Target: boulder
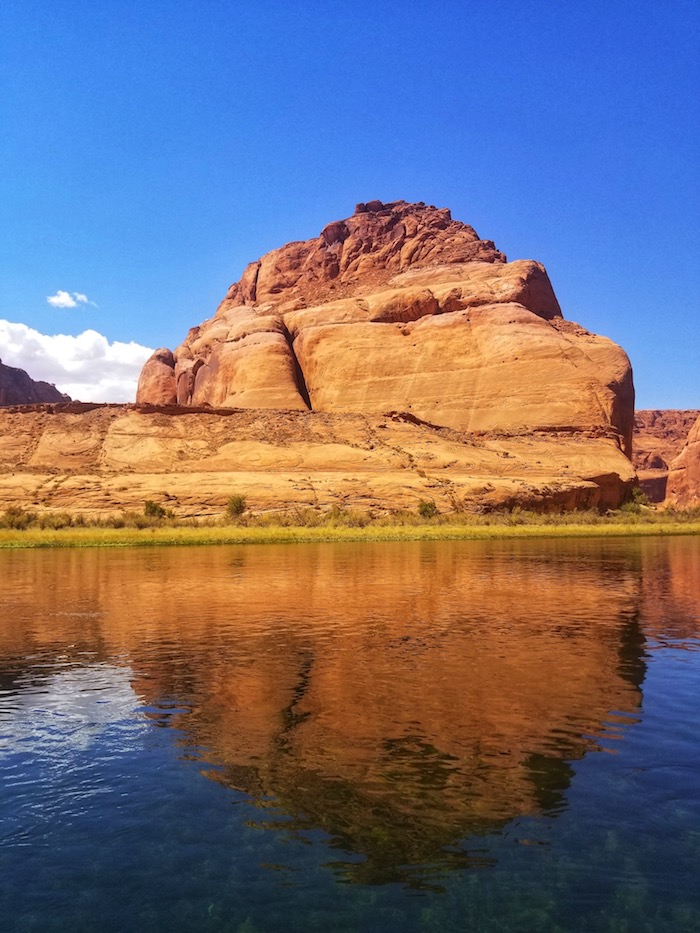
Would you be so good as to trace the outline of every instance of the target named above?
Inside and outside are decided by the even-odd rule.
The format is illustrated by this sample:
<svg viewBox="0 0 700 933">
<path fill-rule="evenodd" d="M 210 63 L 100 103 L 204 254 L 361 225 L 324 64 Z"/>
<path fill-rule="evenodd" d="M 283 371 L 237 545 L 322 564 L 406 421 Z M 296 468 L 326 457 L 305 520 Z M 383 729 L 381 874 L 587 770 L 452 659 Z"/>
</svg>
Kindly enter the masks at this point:
<svg viewBox="0 0 700 933">
<path fill-rule="evenodd" d="M 146 362 L 141 372 L 138 384 L 136 402 L 149 401 L 153 404 L 167 405 L 176 403 L 176 388 L 175 361 L 172 351 L 166 348 L 160 348 L 155 350 Z"/>
</svg>

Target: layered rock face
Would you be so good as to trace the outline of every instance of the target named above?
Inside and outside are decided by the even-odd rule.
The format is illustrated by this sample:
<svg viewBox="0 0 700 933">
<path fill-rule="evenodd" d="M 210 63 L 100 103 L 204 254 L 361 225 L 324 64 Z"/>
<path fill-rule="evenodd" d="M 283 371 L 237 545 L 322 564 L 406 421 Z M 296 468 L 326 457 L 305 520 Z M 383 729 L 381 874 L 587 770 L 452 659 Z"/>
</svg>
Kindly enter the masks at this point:
<svg viewBox="0 0 700 933">
<path fill-rule="evenodd" d="M 666 498 L 668 474 L 670 465 L 681 452 L 690 430 L 700 414 L 699 410 L 640 410 L 635 413 L 635 418 L 633 463 L 637 471 L 641 487 L 652 502 L 661 502 Z"/>
<path fill-rule="evenodd" d="M 4 365 L 0 359 L 0 406 L 60 402 L 69 402 L 70 398 L 56 389 L 54 385 L 46 382 L 33 380 L 24 370 Z"/>
<path fill-rule="evenodd" d="M 352 217 L 329 224 L 316 239 L 287 245 L 250 264 L 210 320 L 193 329 L 174 353 L 162 347 L 145 363 L 136 402 L 152 404 L 358 413 L 406 411 L 429 423 L 467 432 L 604 431 L 616 436 L 620 450 L 630 454 L 633 423 L 633 386 L 628 358 L 618 346 L 564 319 L 546 273 L 540 263 L 524 260 L 508 263 L 492 242 L 481 240 L 472 228 L 452 219 L 448 210 L 400 201 L 384 204 L 378 201 L 358 205 Z"/>
<path fill-rule="evenodd" d="M 243 494 L 251 511 L 348 506 L 363 509 L 415 509 L 422 500 L 433 501 L 440 511 L 496 509 L 518 505 L 539 510 L 616 507 L 635 476 L 631 462 L 620 452 L 617 434 L 612 431 L 540 431 L 518 434 L 471 434 L 421 422 L 413 415 L 395 412 L 384 415 L 260 410 L 77 404 L 0 408 L 0 511 L 20 503 L 29 509 L 78 511 L 88 514 L 113 513 L 125 508 L 141 511 L 146 500 L 157 500 L 182 517 L 222 514 L 232 493 Z"/>
<path fill-rule="evenodd" d="M 669 472 L 667 492 L 667 499 L 670 504 L 686 507 L 700 506 L 700 415 L 695 422 L 688 435 L 686 442 L 677 458 L 671 463 Z"/>
</svg>

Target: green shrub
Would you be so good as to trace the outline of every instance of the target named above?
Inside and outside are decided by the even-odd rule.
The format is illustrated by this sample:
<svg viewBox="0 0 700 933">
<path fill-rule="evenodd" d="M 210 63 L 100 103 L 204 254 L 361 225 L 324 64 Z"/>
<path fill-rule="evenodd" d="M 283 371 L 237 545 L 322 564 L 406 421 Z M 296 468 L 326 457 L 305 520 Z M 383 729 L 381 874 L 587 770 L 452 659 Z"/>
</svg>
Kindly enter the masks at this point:
<svg viewBox="0 0 700 933">
<path fill-rule="evenodd" d="M 234 494 L 229 498 L 226 511 L 228 516 L 232 518 L 239 518 L 246 511 L 246 498 L 239 494 Z"/>
<path fill-rule="evenodd" d="M 28 511 L 18 506 L 12 506 L 6 510 L 0 522 L 0 525 L 5 528 L 19 530 L 23 530 L 33 524 L 36 518 L 36 514 Z"/>
<path fill-rule="evenodd" d="M 140 513 L 132 511 L 123 511 L 122 518 L 124 523 L 123 527 L 142 529 L 152 527 L 160 523 L 162 516 L 155 514 L 147 514 L 144 508 L 144 513 Z"/>
<path fill-rule="evenodd" d="M 636 485 L 630 489 L 625 502 L 620 507 L 620 511 L 626 513 L 638 513 L 650 505 L 649 499 L 640 486 Z"/>
<path fill-rule="evenodd" d="M 631 501 L 635 503 L 640 506 L 650 506 L 650 501 L 646 493 L 642 490 L 640 486 L 634 486 L 632 489 L 632 497 Z"/>
<path fill-rule="evenodd" d="M 427 519 L 435 517 L 438 513 L 438 509 L 435 503 L 431 500 L 421 500 L 418 505 L 417 510 L 421 518 Z"/>
<path fill-rule="evenodd" d="M 147 500 L 144 505 L 144 516 L 153 519 L 162 519 L 166 517 L 166 509 L 162 506 L 152 500 Z"/>
<path fill-rule="evenodd" d="M 38 524 L 41 529 L 58 529 L 70 527 L 74 524 L 72 516 L 66 512 L 46 512 L 38 515 Z"/>
<path fill-rule="evenodd" d="M 364 527 L 370 522 L 370 516 L 365 512 L 348 508 L 335 504 L 330 509 L 323 517 L 323 524 L 333 527 Z"/>
</svg>

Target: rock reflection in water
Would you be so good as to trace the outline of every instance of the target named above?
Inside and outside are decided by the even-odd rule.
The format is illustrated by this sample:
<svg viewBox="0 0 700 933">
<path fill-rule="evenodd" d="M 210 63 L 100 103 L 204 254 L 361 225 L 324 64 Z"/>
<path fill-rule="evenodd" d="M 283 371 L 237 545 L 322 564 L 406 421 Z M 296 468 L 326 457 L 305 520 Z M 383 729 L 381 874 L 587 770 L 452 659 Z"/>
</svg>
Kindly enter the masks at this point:
<svg viewBox="0 0 700 933">
<path fill-rule="evenodd" d="M 644 571 L 654 573 L 644 562 L 638 542 L 436 543 L 232 548 L 16 555 L 2 567 L 15 577 L 11 622 L 0 629 L 4 654 L 18 657 L 53 649 L 131 666 L 132 685 L 153 719 L 179 729 L 186 754 L 201 757 L 206 775 L 251 796 L 261 809 L 260 825 L 292 832 L 321 828 L 341 851 L 334 868 L 348 881 L 421 883 L 448 868 L 480 863 L 475 836 L 500 829 L 516 817 L 559 811 L 572 776 L 572 763 L 594 748 L 613 748 L 620 729 L 632 722 L 641 702 L 645 641 L 639 620 Z"/>
</svg>

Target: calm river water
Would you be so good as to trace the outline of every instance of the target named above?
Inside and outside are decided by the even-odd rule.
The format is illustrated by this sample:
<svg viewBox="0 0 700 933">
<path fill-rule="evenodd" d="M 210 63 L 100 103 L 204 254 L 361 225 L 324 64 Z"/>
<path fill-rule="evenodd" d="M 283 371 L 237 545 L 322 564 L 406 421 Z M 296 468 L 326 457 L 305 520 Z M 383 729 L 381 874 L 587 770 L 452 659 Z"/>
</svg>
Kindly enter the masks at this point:
<svg viewBox="0 0 700 933">
<path fill-rule="evenodd" d="M 0 552 L 0 928 L 4 931 L 230 931 L 236 933 L 279 931 L 700 931 L 700 539 L 682 538 L 607 541 L 453 542 Z"/>
</svg>

